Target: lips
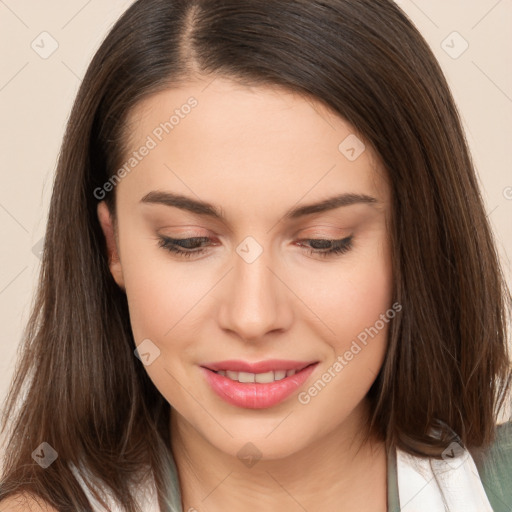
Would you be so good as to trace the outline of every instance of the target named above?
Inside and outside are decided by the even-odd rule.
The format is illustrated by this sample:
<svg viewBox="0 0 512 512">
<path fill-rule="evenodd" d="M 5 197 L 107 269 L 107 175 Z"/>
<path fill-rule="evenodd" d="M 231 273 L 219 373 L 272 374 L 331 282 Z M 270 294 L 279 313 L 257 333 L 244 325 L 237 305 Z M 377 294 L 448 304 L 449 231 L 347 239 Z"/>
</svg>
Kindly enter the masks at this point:
<svg viewBox="0 0 512 512">
<path fill-rule="evenodd" d="M 278 404 L 295 392 L 305 383 L 317 366 L 318 361 L 307 362 L 276 360 L 269 360 L 256 363 L 249 363 L 241 361 L 225 361 L 207 364 L 201 367 L 203 374 L 211 388 L 218 396 L 229 403 L 238 407 L 256 409 L 268 408 Z"/>
</svg>

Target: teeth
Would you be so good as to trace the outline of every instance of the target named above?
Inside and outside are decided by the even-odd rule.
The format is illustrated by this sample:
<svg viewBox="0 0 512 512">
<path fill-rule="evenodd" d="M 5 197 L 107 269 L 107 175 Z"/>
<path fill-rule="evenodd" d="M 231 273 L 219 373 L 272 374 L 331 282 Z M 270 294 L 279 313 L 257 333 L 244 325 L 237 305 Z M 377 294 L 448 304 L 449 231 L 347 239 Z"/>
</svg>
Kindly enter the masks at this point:
<svg viewBox="0 0 512 512">
<path fill-rule="evenodd" d="M 275 375 L 273 371 L 270 371 L 265 373 L 255 374 L 255 382 L 262 383 L 270 383 L 275 381 Z"/>
<path fill-rule="evenodd" d="M 227 371 L 217 371 L 216 373 L 232 380 L 241 382 L 242 383 L 269 383 L 281 380 L 285 378 L 296 374 L 296 370 L 280 370 L 254 374 L 255 373 L 243 372 L 238 372 L 226 370 Z"/>
<path fill-rule="evenodd" d="M 275 380 L 280 380 L 286 377 L 286 370 L 279 370 L 274 372 L 275 376 Z"/>
<path fill-rule="evenodd" d="M 238 374 L 238 378 L 239 382 L 244 383 L 254 383 L 255 381 L 255 374 L 251 373 L 243 372 L 239 372 Z"/>
</svg>

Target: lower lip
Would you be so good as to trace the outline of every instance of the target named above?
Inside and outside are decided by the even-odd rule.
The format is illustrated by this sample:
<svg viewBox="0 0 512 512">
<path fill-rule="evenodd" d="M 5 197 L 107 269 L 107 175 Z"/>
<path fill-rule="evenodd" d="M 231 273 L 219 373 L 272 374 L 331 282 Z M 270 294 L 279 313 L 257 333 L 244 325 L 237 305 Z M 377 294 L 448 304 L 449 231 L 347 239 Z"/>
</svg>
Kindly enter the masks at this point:
<svg viewBox="0 0 512 512">
<path fill-rule="evenodd" d="M 233 405 L 244 408 L 257 409 L 269 408 L 283 401 L 300 388 L 315 369 L 318 363 L 309 366 L 292 376 L 270 383 L 241 383 L 227 378 L 201 366 L 201 368 L 208 382 L 215 393 L 227 402 Z"/>
</svg>

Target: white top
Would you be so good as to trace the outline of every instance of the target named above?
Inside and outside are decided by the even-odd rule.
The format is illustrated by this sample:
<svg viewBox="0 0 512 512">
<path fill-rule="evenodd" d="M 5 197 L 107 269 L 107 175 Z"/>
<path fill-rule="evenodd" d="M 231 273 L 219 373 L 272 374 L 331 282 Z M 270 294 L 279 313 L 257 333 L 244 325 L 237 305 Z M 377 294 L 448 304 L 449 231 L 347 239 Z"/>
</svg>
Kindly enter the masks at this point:
<svg viewBox="0 0 512 512">
<path fill-rule="evenodd" d="M 438 511 L 461 512 L 494 512 L 489 502 L 474 461 L 469 452 L 461 447 L 458 443 L 453 442 L 443 453 L 443 459 L 424 459 L 413 456 L 397 448 L 397 476 L 400 506 L 400 510 L 406 512 L 427 512 Z"/>
</svg>

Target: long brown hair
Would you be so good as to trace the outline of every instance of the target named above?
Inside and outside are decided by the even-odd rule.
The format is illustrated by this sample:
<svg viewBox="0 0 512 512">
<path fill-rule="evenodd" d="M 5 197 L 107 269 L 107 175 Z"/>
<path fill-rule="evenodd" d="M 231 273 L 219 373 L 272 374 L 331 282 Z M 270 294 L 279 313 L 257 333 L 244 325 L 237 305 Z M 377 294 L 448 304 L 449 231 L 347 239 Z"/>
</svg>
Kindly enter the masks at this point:
<svg viewBox="0 0 512 512">
<path fill-rule="evenodd" d="M 391 321 L 387 357 L 368 395 L 373 408 L 369 428 L 386 442 L 415 454 L 439 457 L 447 441 L 431 435 L 430 427 L 444 423 L 456 432 L 467 447 L 485 447 L 493 440 L 495 423 L 512 381 L 507 343 L 511 297 L 504 280 L 459 116 L 444 75 L 426 42 L 404 13 L 391 0 L 138 0 L 119 19 L 95 55 L 85 75 L 71 113 L 57 167 L 46 232 L 40 278 L 33 310 L 24 334 L 23 349 L 4 410 L 2 430 L 11 425 L 5 454 L 0 499 L 23 491 L 40 497 L 59 510 L 91 510 L 67 463 L 84 463 L 89 472 L 110 488 L 127 511 L 137 511 L 130 489 L 134 476 L 145 465 L 153 471 L 163 511 L 171 484 L 168 478 L 170 459 L 169 407 L 135 356 L 126 297 L 109 272 L 105 242 L 96 214 L 96 191 L 116 172 L 126 150 L 128 114 L 141 99 L 166 88 L 180 86 L 197 77 L 225 76 L 246 85 L 277 85 L 320 101 L 351 123 L 375 149 L 385 167 L 393 191 L 393 220 L 390 234 L 393 253 L 394 299 L 402 305 L 402 312 Z M 57 450 L 58 458 L 44 470 L 30 456 L 43 441 Z M 106 197 L 110 209 L 115 215 L 115 191 Z"/>
</svg>

